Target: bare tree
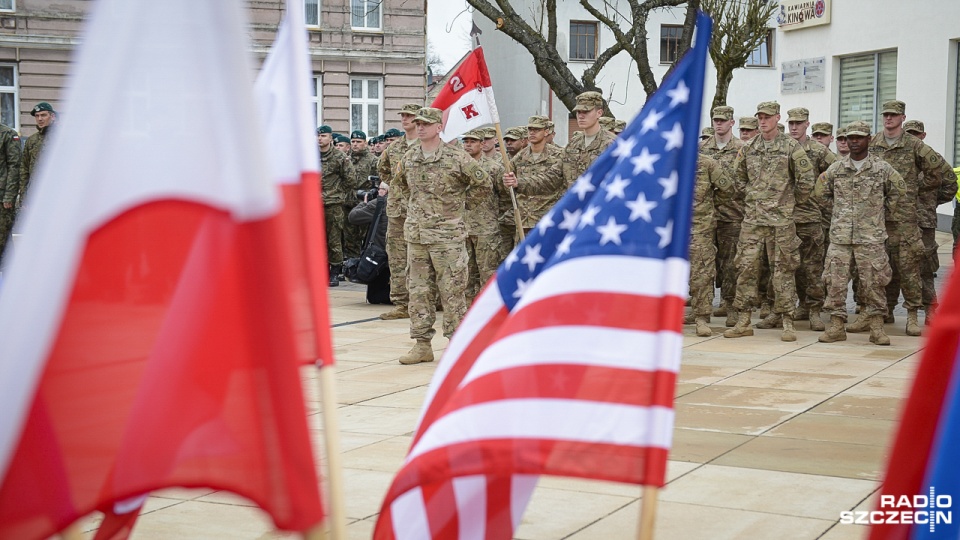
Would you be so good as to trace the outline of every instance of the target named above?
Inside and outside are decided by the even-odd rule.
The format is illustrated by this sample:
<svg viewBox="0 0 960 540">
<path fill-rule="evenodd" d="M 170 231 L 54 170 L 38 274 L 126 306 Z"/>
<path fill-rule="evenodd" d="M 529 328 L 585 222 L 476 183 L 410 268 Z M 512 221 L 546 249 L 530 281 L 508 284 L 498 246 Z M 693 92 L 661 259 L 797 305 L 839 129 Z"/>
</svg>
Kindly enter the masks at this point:
<svg viewBox="0 0 960 540">
<path fill-rule="evenodd" d="M 432 42 L 428 42 L 426 56 L 426 65 L 429 73 L 436 77 L 442 77 L 445 72 L 445 67 L 443 59 L 437 52 Z"/>
<path fill-rule="evenodd" d="M 766 41 L 770 30 L 768 26 L 770 18 L 778 8 L 778 3 L 770 0 L 701 0 L 702 9 L 714 19 L 714 37 L 710 45 L 710 55 L 717 71 L 717 84 L 712 104 L 713 107 L 726 104 L 727 93 L 735 70 L 744 67 L 752 52 Z"/>
<path fill-rule="evenodd" d="M 557 47 L 557 0 L 540 0 L 529 21 L 517 12 L 511 0 L 465 0 L 479 13 L 496 24 L 497 28 L 526 49 L 532 55 L 537 73 L 547 82 L 557 97 L 572 111 L 577 95 L 587 90 L 597 90 L 596 81 L 601 70 L 613 57 L 625 51 L 636 63 L 640 80 L 647 95 L 653 94 L 659 85 L 652 71 L 648 53 L 647 21 L 651 12 L 657 9 L 687 5 L 684 29 L 677 53 L 678 59 L 690 46 L 699 0 L 628 0 L 624 3 L 605 0 L 579 0 L 581 6 L 613 33 L 614 41 L 607 49 L 599 51 L 595 61 L 587 68 L 579 79 L 571 72 Z M 629 6 L 629 12 L 621 12 L 619 6 Z"/>
</svg>

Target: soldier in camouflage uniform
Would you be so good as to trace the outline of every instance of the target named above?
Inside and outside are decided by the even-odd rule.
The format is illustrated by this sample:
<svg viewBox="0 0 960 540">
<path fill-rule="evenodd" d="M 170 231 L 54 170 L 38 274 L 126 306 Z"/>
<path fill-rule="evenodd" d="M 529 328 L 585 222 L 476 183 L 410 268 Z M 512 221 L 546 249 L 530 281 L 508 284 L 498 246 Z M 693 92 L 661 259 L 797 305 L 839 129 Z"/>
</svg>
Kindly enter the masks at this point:
<svg viewBox="0 0 960 540">
<path fill-rule="evenodd" d="M 496 128 L 492 127 L 481 128 L 484 136 L 482 147 L 484 156 L 490 159 L 495 159 L 502 164 L 503 158 L 497 147 L 497 135 Z"/>
<path fill-rule="evenodd" d="M 812 124 L 811 128 L 811 138 L 812 138 L 824 146 L 829 149 L 834 140 L 833 133 L 833 124 L 826 122 L 820 122 Z"/>
<path fill-rule="evenodd" d="M 919 193 L 928 189 L 937 190 L 944 188 L 943 184 L 955 183 L 951 168 L 939 154 L 920 140 L 904 131 L 902 125 L 905 118 L 905 104 L 901 101 L 893 100 L 884 103 L 882 110 L 884 129 L 872 137 L 869 152 L 887 161 L 902 177 L 906 185 L 906 193 L 892 216 L 886 216 L 887 234 L 887 249 L 893 271 L 893 277 L 886 290 L 890 322 L 902 288 L 904 300 L 908 313 L 906 333 L 911 336 L 919 336 L 921 332 L 918 319 L 918 310 L 922 305 L 922 285 L 920 270 L 923 258 L 922 236 L 919 225 L 918 207 Z"/>
<path fill-rule="evenodd" d="M 613 134 L 613 129 L 615 125 L 616 120 L 612 117 L 606 116 L 601 116 L 598 122 L 603 130 L 607 131 Z"/>
<path fill-rule="evenodd" d="M 562 151 L 546 146 L 547 123 L 550 121 L 544 116 L 533 116 L 528 119 L 527 127 L 530 144 L 512 159 L 513 171 L 503 176 L 504 185 L 515 189 L 522 226 L 526 235 L 562 196 L 567 187 L 564 180 L 562 164 Z"/>
<path fill-rule="evenodd" d="M 689 252 L 690 268 L 689 288 L 691 303 L 691 313 L 696 324 L 696 334 L 701 337 L 709 337 L 713 333 L 709 326 L 715 287 L 717 247 L 714 242 L 717 224 L 715 209 L 715 200 L 722 199 L 721 193 L 728 194 L 733 191 L 733 183 L 727 169 L 718 161 L 702 153 L 698 160 L 692 212 L 691 236 Z"/>
<path fill-rule="evenodd" d="M 472 187 L 466 191 L 465 212 L 464 218 L 467 233 L 466 246 L 468 257 L 468 276 L 466 293 L 467 303 L 471 304 L 481 288 L 493 274 L 501 261 L 500 256 L 501 251 L 499 225 L 498 221 L 500 213 L 501 195 L 506 189 L 500 180 L 504 173 L 504 166 L 497 161 L 484 157 L 482 151 L 483 133 L 479 130 L 473 130 L 463 135 L 464 151 L 479 163 L 491 179 L 491 184 Z"/>
<path fill-rule="evenodd" d="M 615 120 L 614 127 L 612 131 L 615 135 L 618 135 L 624 131 L 626 127 L 626 121 L 622 120 Z"/>
<path fill-rule="evenodd" d="M 599 119 L 603 114 L 603 100 L 600 92 L 583 92 L 577 96 L 577 104 L 574 108 L 578 126 L 583 131 L 578 131 L 573 134 L 564 150 L 562 161 L 563 178 L 568 189 L 582 175 L 593 162 L 617 137 L 600 127 Z"/>
<path fill-rule="evenodd" d="M 939 189 L 921 190 L 919 194 L 918 207 L 918 215 L 924 249 L 923 262 L 921 266 L 922 302 L 925 315 L 924 326 L 931 324 L 938 305 L 938 301 L 934 279 L 940 266 L 937 251 L 939 247 L 936 241 L 937 213 L 937 206 L 949 202 L 957 195 L 957 182 L 943 182 Z M 908 133 L 915 136 L 921 140 L 925 139 L 926 135 L 923 122 L 916 120 L 911 120 L 904 123 L 904 130 Z"/>
<path fill-rule="evenodd" d="M 794 320 L 809 320 L 811 330 L 823 332 L 824 328 L 820 313 L 824 302 L 823 268 L 825 256 L 825 245 L 823 227 L 823 212 L 815 197 L 801 203 L 797 203 L 794 209 L 794 220 L 801 243 L 800 250 L 800 265 L 796 273 L 797 294 L 800 304 L 794 315 Z M 788 110 L 788 124 L 790 137 L 797 141 L 805 151 L 817 178 L 836 160 L 836 156 L 821 144 L 807 136 L 807 129 L 809 125 L 809 111 L 802 107 Z"/>
<path fill-rule="evenodd" d="M 350 156 L 355 175 L 351 182 L 351 195 L 360 190 L 368 191 L 374 186 L 369 179 L 370 176 L 377 176 L 378 158 L 369 150 L 366 135 L 363 131 L 356 130 L 352 132 L 350 137 L 351 147 Z M 363 241 L 366 233 L 365 228 L 346 223 L 344 229 L 344 245 L 343 249 L 345 258 L 359 257 Z M 348 196 L 344 206 L 347 215 L 358 204 L 359 200 L 356 196 Z"/>
<path fill-rule="evenodd" d="M 826 293 L 824 307 L 831 315 L 830 327 L 819 337 L 819 341 L 829 343 L 846 340 L 845 332 L 847 287 L 851 277 L 851 264 L 854 260 L 860 269 L 861 291 L 866 303 L 861 313 L 870 320 L 870 341 L 878 345 L 889 345 L 890 341 L 883 329 L 883 320 L 886 310 L 884 286 L 890 281 L 892 274 L 884 244 L 887 237 L 884 216 L 894 214 L 898 203 L 905 195 L 906 187 L 902 177 L 888 164 L 878 157 L 868 153 L 870 129 L 866 122 L 856 121 L 849 125 L 846 132 L 851 153 L 833 164 L 819 177 L 815 191 L 817 198 L 833 201 L 831 237 L 824 274 Z"/>
<path fill-rule="evenodd" d="M 0 124 L 0 200 L 2 204 L 0 208 L 0 263 L 2 263 L 2 258 L 6 243 L 11 233 L 16 215 L 15 205 L 20 185 L 19 180 L 19 170 L 21 154 L 21 146 L 19 134 L 15 130 L 4 125 Z"/>
<path fill-rule="evenodd" d="M 738 193 L 732 190 L 715 190 L 716 198 L 714 202 L 716 218 L 716 248 L 717 276 L 721 293 L 721 305 L 713 314 L 720 317 L 726 317 L 726 326 L 733 327 L 738 317 L 736 311 L 732 306 L 735 297 L 737 273 L 734 261 L 743 218 L 744 193 Z M 733 136 L 732 130 L 734 123 L 734 108 L 725 105 L 716 107 L 712 110 L 713 136 L 700 143 L 699 150 L 702 155 L 710 156 L 719 162 L 719 166 L 728 174 L 732 172 L 734 162 L 743 143 L 739 138 Z"/>
<path fill-rule="evenodd" d="M 56 112 L 48 102 L 40 102 L 29 112 L 36 120 L 38 132 L 30 136 L 27 140 L 22 151 L 22 155 L 19 170 L 19 205 L 22 205 L 37 163 L 57 120 Z"/>
<path fill-rule="evenodd" d="M 761 252 L 765 251 L 772 268 L 772 280 L 775 296 L 774 313 L 781 317 L 783 328 L 782 341 L 796 341 L 792 318 L 796 304 L 795 271 L 799 264 L 799 251 L 800 243 L 793 220 L 794 205 L 807 201 L 813 189 L 815 180 L 809 159 L 798 142 L 776 131 L 780 108 L 777 102 L 763 102 L 758 105 L 757 117 L 761 133 L 742 148 L 734 164 L 734 188 L 745 193 L 744 220 L 738 245 L 736 262 L 739 272 L 734 306 L 740 313 L 736 325 L 724 332 L 724 337 L 733 338 L 754 335 L 750 323 L 751 310 L 757 305 L 759 271 Z"/>
<path fill-rule="evenodd" d="M 528 142 L 526 128 L 525 126 L 511 127 L 504 133 L 503 138 L 505 143 L 508 156 L 512 158 L 521 150 L 527 146 Z"/>
<path fill-rule="evenodd" d="M 334 146 L 331 126 L 324 125 L 317 129 L 321 163 L 322 198 L 324 206 L 327 242 L 327 253 L 330 275 L 330 286 L 338 286 L 339 282 L 337 277 L 342 271 L 343 255 L 342 238 L 345 219 L 344 204 L 348 196 L 355 198 L 350 188 L 355 176 L 350 158 Z"/>
<path fill-rule="evenodd" d="M 829 150 L 830 146 L 834 142 L 833 131 L 833 125 L 826 122 L 821 122 L 811 125 L 811 137 Z M 826 200 L 822 199 L 818 199 L 821 208 L 822 216 L 821 224 L 824 236 L 824 259 L 830 242 L 829 237 L 830 224 L 832 220 L 832 199 Z"/>
<path fill-rule="evenodd" d="M 399 164 L 404 154 L 418 144 L 418 140 L 414 120 L 420 108 L 418 104 L 405 104 L 400 109 L 401 125 L 406 135 L 399 137 L 386 148 L 381 156 L 378 166 L 379 177 L 391 188 L 391 196 L 387 199 L 386 212 L 388 223 L 386 241 L 386 248 L 391 275 L 390 280 L 390 298 L 395 307 L 390 311 L 383 313 L 378 317 L 384 320 L 392 320 L 408 318 L 409 295 L 407 285 L 407 245 L 404 236 L 404 227 L 407 213 L 406 198 L 392 182 L 393 172 Z"/>
<path fill-rule="evenodd" d="M 407 200 L 407 217 L 403 234 L 408 244 L 408 282 L 410 293 L 411 338 L 418 341 L 411 351 L 399 359 L 401 365 L 432 361 L 434 357 L 430 344 L 435 333 L 434 326 L 436 316 L 433 292 L 438 287 L 443 310 L 443 334 L 449 338 L 455 331 L 467 309 L 464 293 L 467 280 L 467 256 L 464 242 L 466 235 L 464 216 L 467 188 L 480 188 L 491 185 L 492 180 L 479 164 L 463 151 L 443 144 L 440 138 L 442 111 L 435 108 L 421 108 L 415 119 L 420 143 L 405 154 L 395 170 L 393 188 L 401 192 Z"/>
<path fill-rule="evenodd" d="M 745 143 L 749 142 L 752 139 L 758 134 L 758 125 L 756 117 L 741 117 L 739 120 L 739 132 L 741 141 Z"/>
</svg>

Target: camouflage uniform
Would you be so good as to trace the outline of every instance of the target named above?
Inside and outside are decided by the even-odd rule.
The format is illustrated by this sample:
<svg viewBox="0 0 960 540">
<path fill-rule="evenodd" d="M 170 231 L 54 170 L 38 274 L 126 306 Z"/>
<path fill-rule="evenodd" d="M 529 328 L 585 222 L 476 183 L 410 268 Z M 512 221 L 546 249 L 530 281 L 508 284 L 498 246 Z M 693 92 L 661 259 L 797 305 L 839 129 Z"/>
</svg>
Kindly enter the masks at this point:
<svg viewBox="0 0 960 540">
<path fill-rule="evenodd" d="M 466 294 L 468 304 L 472 302 L 481 288 L 494 273 L 501 260 L 500 256 L 501 250 L 499 228 L 500 192 L 506 190 L 501 180 L 505 169 L 500 163 L 482 156 L 478 162 L 491 179 L 490 183 L 469 188 L 466 193 L 464 220 L 466 224 L 466 246 L 468 257 L 468 276 Z"/>
<path fill-rule="evenodd" d="M 591 143 L 587 144 L 584 132 L 580 131 L 574 133 L 567 145 L 563 150 L 562 159 L 562 175 L 568 189 L 575 182 L 607 147 L 614 142 L 617 136 L 601 128 Z"/>
<path fill-rule="evenodd" d="M 411 337 L 419 341 L 430 341 L 435 333 L 434 326 L 436 315 L 432 292 L 437 286 L 443 309 L 443 334 L 449 338 L 456 329 L 467 309 L 464 293 L 467 280 L 467 255 L 465 247 L 466 228 L 463 216 L 467 188 L 489 186 L 493 179 L 464 151 L 441 144 L 434 154 L 425 157 L 421 146 L 415 146 L 404 155 L 396 169 L 393 179 L 393 189 L 399 190 L 407 200 L 407 216 L 404 228 L 404 237 L 408 244 L 408 281 L 410 296 Z M 436 110 L 437 122 L 440 113 Z"/>
<path fill-rule="evenodd" d="M 529 232 L 563 195 L 567 188 L 564 179 L 563 171 L 562 152 L 548 146 L 539 154 L 533 153 L 531 145 L 522 150 L 513 158 L 512 163 L 518 184 L 515 190 L 522 226 L 525 232 Z"/>
<path fill-rule="evenodd" d="M 327 241 L 327 251 L 328 263 L 335 266 L 342 265 L 343 257 L 342 237 L 345 220 L 344 204 L 348 196 L 352 196 L 349 189 L 354 177 L 353 167 L 348 156 L 331 145 L 326 152 L 321 152 L 322 182 L 322 198 L 324 206 Z"/>
<path fill-rule="evenodd" d="M 19 166 L 20 166 L 21 147 L 19 134 L 14 130 L 0 123 L 0 199 L 3 203 L 0 207 L 0 262 L 7 241 L 12 230 L 16 214 L 16 199 L 20 186 Z M 5 208 L 8 203 L 11 208 Z"/>
<path fill-rule="evenodd" d="M 851 278 L 851 262 L 856 262 L 861 282 L 860 288 L 867 316 L 885 315 L 886 311 L 884 288 L 891 278 L 892 272 L 884 246 L 887 235 L 883 216 L 893 214 L 905 193 L 905 184 L 901 176 L 889 165 L 877 156 L 869 154 L 858 171 L 849 155 L 834 163 L 819 177 L 815 192 L 817 198 L 833 202 L 833 212 L 830 230 L 831 235 L 823 278 L 826 288 L 825 310 L 845 321 L 847 317 L 846 304 L 848 284 Z"/>
<path fill-rule="evenodd" d="M 372 186 L 368 178 L 370 176 L 377 176 L 378 158 L 371 152 L 367 150 L 356 152 L 351 152 L 350 156 L 355 175 L 352 180 L 348 197 L 344 206 L 346 214 L 359 203 L 359 199 L 352 194 L 359 190 L 369 190 Z M 359 257 L 363 241 L 365 237 L 365 228 L 347 223 L 344 228 L 344 241 L 343 250 L 345 258 Z"/>
<path fill-rule="evenodd" d="M 388 256 L 388 264 L 391 270 L 390 285 L 390 295 L 392 303 L 399 308 L 406 309 L 409 301 L 409 295 L 407 287 L 407 245 L 403 235 L 406 213 L 406 198 L 393 182 L 393 171 L 399 164 L 404 154 L 420 143 L 416 139 L 409 141 L 405 138 L 401 137 L 389 145 L 381 156 L 378 166 L 378 170 L 381 181 L 387 183 L 391 190 L 390 196 L 387 201 L 386 212 L 388 223 L 386 241 L 386 249 Z"/>
<path fill-rule="evenodd" d="M 798 203 L 794 210 L 794 220 L 801 243 L 800 252 L 800 266 L 795 274 L 799 301 L 811 312 L 820 312 L 823 306 L 824 296 L 823 270 L 826 249 L 822 222 L 823 212 L 816 196 L 803 203 Z M 807 138 L 801 145 L 808 157 L 816 177 L 826 171 L 836 160 L 836 156 L 827 148 L 815 140 Z"/>
<path fill-rule="evenodd" d="M 689 288 L 693 315 L 698 318 L 702 317 L 708 320 L 712 314 L 712 303 L 714 298 L 717 248 L 714 243 L 714 236 L 717 225 L 717 213 L 715 209 L 715 200 L 720 198 L 721 193 L 729 195 L 733 189 L 733 183 L 727 169 L 718 161 L 706 155 L 701 155 L 698 161 L 696 182 L 694 188 L 691 231 L 691 240 L 689 252 L 690 266 Z"/>
<path fill-rule="evenodd" d="M 19 169 L 19 200 L 21 205 L 28 189 L 34 170 L 46 143 L 50 135 L 56 124 L 50 124 L 28 138 L 22 151 L 22 156 Z"/>
<path fill-rule="evenodd" d="M 800 240 L 797 236 L 793 216 L 795 204 L 805 202 L 811 194 L 815 181 L 811 163 L 799 143 L 785 135 L 779 134 L 769 144 L 761 135 L 754 138 L 741 149 L 735 164 L 735 189 L 745 193 L 744 220 L 738 244 L 736 262 L 739 273 L 734 306 L 738 311 L 750 311 L 758 305 L 758 285 L 761 253 L 765 252 L 772 268 L 772 281 L 775 297 L 774 312 L 791 316 L 797 303 L 794 272 L 799 265 Z"/>
</svg>

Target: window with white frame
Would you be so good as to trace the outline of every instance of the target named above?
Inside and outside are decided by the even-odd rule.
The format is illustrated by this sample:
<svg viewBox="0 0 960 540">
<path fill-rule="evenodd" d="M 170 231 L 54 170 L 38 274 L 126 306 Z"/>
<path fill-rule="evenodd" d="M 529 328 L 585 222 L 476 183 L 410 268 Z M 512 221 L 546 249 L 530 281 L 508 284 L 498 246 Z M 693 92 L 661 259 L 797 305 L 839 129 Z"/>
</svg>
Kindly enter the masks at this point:
<svg viewBox="0 0 960 540">
<path fill-rule="evenodd" d="M 15 0 L 0 0 L 0 12 L 14 12 L 16 8 Z"/>
<path fill-rule="evenodd" d="M 956 89 L 955 126 L 955 134 L 954 143 L 955 147 L 954 154 L 954 162 L 955 167 L 960 167 L 960 42 L 956 42 L 958 49 L 958 53 Z"/>
<path fill-rule="evenodd" d="M 863 121 L 869 123 L 874 133 L 882 124 L 879 117 L 882 103 L 896 98 L 897 66 L 897 50 L 845 57 L 840 59 L 839 125 L 844 126 L 854 121 Z"/>
<path fill-rule="evenodd" d="M 319 27 L 321 19 L 320 16 L 320 0 L 304 0 L 304 7 L 305 23 L 307 27 Z"/>
<path fill-rule="evenodd" d="M 18 76 L 16 66 L 11 64 L 0 64 L 0 123 L 19 131 L 18 121 L 19 116 Z"/>
<path fill-rule="evenodd" d="M 570 37 L 569 60 L 596 60 L 598 52 L 598 23 L 589 21 L 570 21 Z"/>
<path fill-rule="evenodd" d="M 748 67 L 772 67 L 773 53 L 773 47 L 775 31 L 768 28 L 766 38 L 757 48 L 752 51 L 745 64 Z"/>
<path fill-rule="evenodd" d="M 382 91 L 382 78 L 351 78 L 350 83 L 350 130 L 364 130 L 369 137 L 380 133 L 382 128 L 382 112 L 383 108 Z"/>
<path fill-rule="evenodd" d="M 314 126 L 318 127 L 323 124 L 322 109 L 322 74 L 314 74 L 311 80 L 311 95 L 312 108 L 314 119 Z"/>
<path fill-rule="evenodd" d="M 382 30 L 382 15 L 381 4 L 383 0 L 351 0 L 352 23 L 351 25 L 353 29 L 378 30 Z"/>
</svg>

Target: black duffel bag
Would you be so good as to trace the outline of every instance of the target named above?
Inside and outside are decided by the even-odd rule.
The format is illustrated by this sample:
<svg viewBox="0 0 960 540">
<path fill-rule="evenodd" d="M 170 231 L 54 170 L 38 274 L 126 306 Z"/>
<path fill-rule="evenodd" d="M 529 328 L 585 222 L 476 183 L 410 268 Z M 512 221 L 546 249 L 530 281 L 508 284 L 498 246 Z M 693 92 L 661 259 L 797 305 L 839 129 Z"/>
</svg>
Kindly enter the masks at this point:
<svg viewBox="0 0 960 540">
<path fill-rule="evenodd" d="M 378 202 L 374 220 L 368 231 L 360 257 L 347 259 L 343 264 L 343 271 L 346 278 L 353 283 L 368 284 L 375 280 L 387 267 L 387 252 L 373 241 L 383 211 L 384 199 L 381 198 Z"/>
</svg>

